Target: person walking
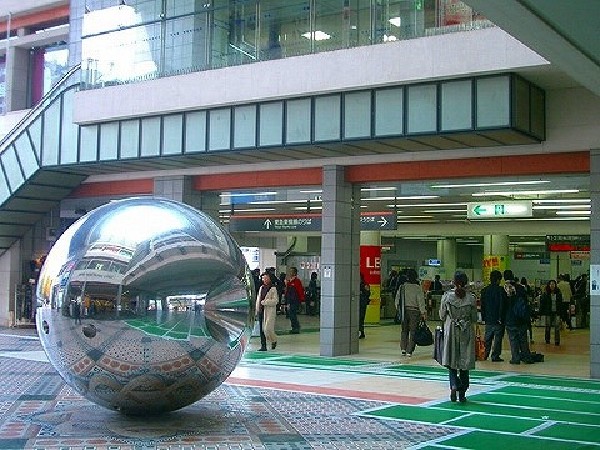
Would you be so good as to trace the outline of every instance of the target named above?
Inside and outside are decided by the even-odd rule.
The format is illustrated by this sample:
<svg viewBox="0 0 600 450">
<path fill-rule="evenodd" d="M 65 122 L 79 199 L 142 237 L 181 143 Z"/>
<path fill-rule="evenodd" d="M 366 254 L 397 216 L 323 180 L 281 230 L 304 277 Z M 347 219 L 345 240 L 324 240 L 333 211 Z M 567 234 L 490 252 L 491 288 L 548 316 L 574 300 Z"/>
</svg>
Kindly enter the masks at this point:
<svg viewBox="0 0 600 450">
<path fill-rule="evenodd" d="M 267 351 L 267 340 L 271 342 L 271 348 L 275 349 L 277 345 L 277 336 L 275 332 L 276 309 L 278 302 L 278 296 L 276 284 L 273 275 L 267 272 L 261 273 L 262 284 L 259 289 L 257 296 L 256 305 L 257 316 L 259 323 L 261 346 L 260 351 Z"/>
<path fill-rule="evenodd" d="M 500 357 L 502 349 L 502 342 L 505 332 L 505 317 L 508 299 L 507 295 L 503 287 L 499 286 L 502 278 L 502 273 L 497 270 L 493 270 L 490 274 L 490 284 L 483 289 L 481 295 L 481 311 L 482 319 L 485 323 L 485 334 L 484 338 L 485 344 L 485 360 L 491 355 L 491 361 L 496 362 L 501 362 L 504 360 Z"/>
<path fill-rule="evenodd" d="M 307 292 L 308 296 L 306 300 L 306 313 L 311 316 L 316 315 L 318 310 L 318 286 L 317 282 L 318 274 L 314 270 L 311 274 L 309 283 L 307 288 Z"/>
<path fill-rule="evenodd" d="M 290 334 L 300 334 L 300 324 L 297 316 L 300 305 L 305 301 L 305 292 L 301 280 L 297 276 L 297 268 L 292 266 L 290 268 L 288 273 L 289 277 L 286 283 L 285 294 L 285 300 L 287 305 L 289 318 L 291 325 L 291 329 Z"/>
<path fill-rule="evenodd" d="M 558 276 L 557 288 L 561 291 L 562 299 L 562 304 L 559 311 L 559 315 L 565 322 L 569 330 L 572 330 L 572 324 L 570 318 L 570 309 L 572 298 L 573 293 L 571 287 L 570 281 L 570 277 L 568 274 L 564 274 Z"/>
<path fill-rule="evenodd" d="M 463 403 L 467 400 L 465 394 L 470 385 L 469 371 L 475 368 L 475 325 L 477 321 L 477 311 L 476 300 L 473 294 L 467 291 L 468 278 L 465 273 L 459 271 L 454 274 L 454 288 L 446 292 L 442 297 L 439 312 L 440 318 L 443 322 L 444 338 L 442 364 L 449 369 L 450 401 L 456 402 L 458 393 L 458 400 Z"/>
<path fill-rule="evenodd" d="M 370 290 L 370 285 L 365 282 L 363 274 L 360 274 L 359 303 L 359 339 L 365 339 L 364 325 L 367 307 L 370 302 L 371 291 Z"/>
<path fill-rule="evenodd" d="M 401 340 L 400 344 L 402 355 L 412 356 L 415 346 L 414 336 L 421 318 L 426 318 L 426 308 L 423 290 L 419 284 L 416 271 L 413 268 L 406 271 L 407 281 L 399 289 L 395 300 L 396 306 L 402 313 L 401 330 Z"/>
<path fill-rule="evenodd" d="M 560 338 L 561 318 L 560 309 L 563 303 L 562 294 L 555 280 L 549 280 L 546 285 L 545 289 L 540 298 L 540 316 L 544 316 L 545 326 L 545 340 L 546 344 L 550 344 L 551 327 L 554 327 L 554 341 L 556 346 L 560 346 Z"/>
</svg>

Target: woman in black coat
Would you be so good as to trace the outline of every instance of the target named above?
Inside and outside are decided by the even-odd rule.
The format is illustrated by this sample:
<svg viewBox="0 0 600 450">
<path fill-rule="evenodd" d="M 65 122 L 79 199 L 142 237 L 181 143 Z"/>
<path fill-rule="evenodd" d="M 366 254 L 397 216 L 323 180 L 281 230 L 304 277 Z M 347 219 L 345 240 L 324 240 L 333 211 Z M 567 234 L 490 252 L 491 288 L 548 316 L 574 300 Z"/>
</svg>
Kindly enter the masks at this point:
<svg viewBox="0 0 600 450">
<path fill-rule="evenodd" d="M 551 326 L 554 326 L 554 335 L 555 345 L 560 345 L 560 333 L 561 321 L 564 315 L 562 309 L 562 295 L 555 280 L 551 280 L 547 282 L 545 290 L 541 296 L 540 301 L 540 316 L 545 316 L 545 340 L 546 344 L 550 344 L 550 334 Z"/>
</svg>

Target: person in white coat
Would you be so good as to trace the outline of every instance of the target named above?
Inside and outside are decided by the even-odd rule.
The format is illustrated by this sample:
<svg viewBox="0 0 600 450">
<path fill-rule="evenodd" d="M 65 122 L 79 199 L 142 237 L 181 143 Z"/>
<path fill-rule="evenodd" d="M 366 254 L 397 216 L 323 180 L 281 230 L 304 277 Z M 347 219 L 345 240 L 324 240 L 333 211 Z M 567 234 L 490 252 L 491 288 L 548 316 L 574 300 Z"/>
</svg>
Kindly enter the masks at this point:
<svg viewBox="0 0 600 450">
<path fill-rule="evenodd" d="M 274 276 L 265 271 L 261 276 L 262 284 L 258 290 L 256 302 L 256 313 L 260 328 L 261 346 L 260 351 L 267 351 L 267 340 L 271 342 L 271 348 L 275 349 L 277 345 L 277 336 L 275 332 L 276 309 L 279 301 L 279 297 L 275 281 Z"/>
</svg>

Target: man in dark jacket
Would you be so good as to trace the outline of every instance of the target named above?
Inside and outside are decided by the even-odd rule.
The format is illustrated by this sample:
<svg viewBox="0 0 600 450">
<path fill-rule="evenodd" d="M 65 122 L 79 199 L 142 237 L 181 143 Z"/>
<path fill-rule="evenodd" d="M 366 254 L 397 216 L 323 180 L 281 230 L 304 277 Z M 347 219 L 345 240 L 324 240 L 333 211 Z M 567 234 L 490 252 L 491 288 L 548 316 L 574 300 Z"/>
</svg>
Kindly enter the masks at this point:
<svg viewBox="0 0 600 450">
<path fill-rule="evenodd" d="M 496 362 L 502 362 L 503 360 L 500 356 L 502 349 L 502 342 L 505 332 L 505 318 L 508 300 L 506 292 L 499 284 L 502 278 L 502 273 L 497 270 L 493 270 L 490 275 L 490 284 L 483 289 L 481 296 L 481 309 L 482 319 L 485 323 L 485 359 L 487 359 L 491 351 L 491 361 Z"/>
<path fill-rule="evenodd" d="M 511 270 L 504 270 L 505 288 L 508 298 L 508 302 L 506 316 L 506 329 L 509 339 L 511 350 L 511 357 L 510 364 L 520 364 L 520 362 L 527 364 L 533 363 L 528 343 L 527 334 L 527 327 L 531 320 L 529 309 L 526 298 L 526 292 L 524 287 L 516 282 L 513 274 Z"/>
</svg>

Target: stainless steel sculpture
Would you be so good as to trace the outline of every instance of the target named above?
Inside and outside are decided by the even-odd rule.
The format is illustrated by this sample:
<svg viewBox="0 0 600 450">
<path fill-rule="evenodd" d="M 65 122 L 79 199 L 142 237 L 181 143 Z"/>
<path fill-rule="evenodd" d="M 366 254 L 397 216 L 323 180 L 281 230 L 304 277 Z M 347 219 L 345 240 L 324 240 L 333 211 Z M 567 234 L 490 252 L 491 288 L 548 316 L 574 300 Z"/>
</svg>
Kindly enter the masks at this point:
<svg viewBox="0 0 600 450">
<path fill-rule="evenodd" d="M 149 414 L 176 410 L 196 401 L 212 391 L 228 377 L 239 361 L 246 346 L 254 316 L 251 278 L 241 252 L 231 237 L 206 215 L 182 203 L 164 199 L 142 197 L 114 201 L 88 213 L 66 230 L 50 251 L 42 269 L 37 290 L 37 330 L 47 355 L 64 380 L 86 398 L 100 405 L 129 414 Z"/>
</svg>

